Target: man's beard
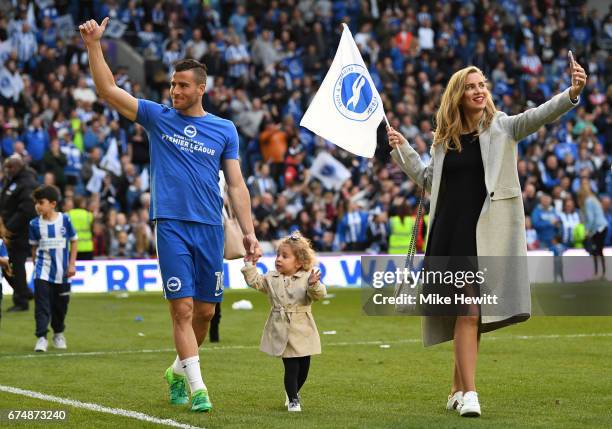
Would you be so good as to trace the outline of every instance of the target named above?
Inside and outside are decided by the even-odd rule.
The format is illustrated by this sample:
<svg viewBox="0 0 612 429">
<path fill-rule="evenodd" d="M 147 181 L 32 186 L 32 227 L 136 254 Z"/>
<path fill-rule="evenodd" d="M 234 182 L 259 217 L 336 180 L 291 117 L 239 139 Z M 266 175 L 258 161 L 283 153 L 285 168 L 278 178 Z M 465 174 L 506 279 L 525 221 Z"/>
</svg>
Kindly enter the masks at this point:
<svg viewBox="0 0 612 429">
<path fill-rule="evenodd" d="M 181 99 L 179 103 L 184 105 L 185 106 L 181 107 L 182 110 L 186 110 L 192 107 L 197 104 L 197 98 L 192 99 L 192 98 L 183 97 L 182 101 Z M 176 108 L 177 108 L 176 105 L 172 106 Z M 172 103 L 175 104 L 174 102 Z"/>
</svg>

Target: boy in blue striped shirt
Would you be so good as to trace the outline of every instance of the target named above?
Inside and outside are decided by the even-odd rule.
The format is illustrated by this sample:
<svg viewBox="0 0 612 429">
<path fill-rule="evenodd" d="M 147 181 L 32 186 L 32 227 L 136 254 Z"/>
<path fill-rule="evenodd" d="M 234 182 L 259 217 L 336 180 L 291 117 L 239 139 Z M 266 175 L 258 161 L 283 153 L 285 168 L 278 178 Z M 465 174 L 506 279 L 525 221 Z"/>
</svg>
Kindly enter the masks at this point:
<svg viewBox="0 0 612 429">
<path fill-rule="evenodd" d="M 65 328 L 64 322 L 68 306 L 70 291 L 70 277 L 75 276 L 75 265 L 77 254 L 77 235 L 68 215 L 56 211 L 56 207 L 60 198 L 60 191 L 54 186 L 44 185 L 37 188 L 32 195 L 35 202 L 35 209 L 40 216 L 31 220 L 29 228 L 29 241 L 32 247 L 32 255 L 34 263 L 35 306 L 36 333 L 37 340 L 35 348 L 35 352 L 46 352 L 48 346 L 47 337 L 49 321 L 54 332 L 53 341 L 54 347 L 58 349 L 67 349 L 66 342 L 63 332 Z"/>
</svg>

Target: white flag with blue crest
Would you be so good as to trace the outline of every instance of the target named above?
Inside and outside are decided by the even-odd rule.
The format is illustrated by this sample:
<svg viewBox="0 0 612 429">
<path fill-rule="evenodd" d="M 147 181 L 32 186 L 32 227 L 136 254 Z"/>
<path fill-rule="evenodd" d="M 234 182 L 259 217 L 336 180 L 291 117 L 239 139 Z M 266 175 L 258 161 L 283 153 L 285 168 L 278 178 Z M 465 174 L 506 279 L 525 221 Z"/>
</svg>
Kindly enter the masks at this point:
<svg viewBox="0 0 612 429">
<path fill-rule="evenodd" d="M 345 182 L 351 178 L 351 173 L 344 165 L 330 154 L 326 152 L 319 152 L 319 153 L 312 164 L 310 170 L 312 177 L 318 179 L 322 184 L 324 188 L 329 189 L 340 190 Z"/>
<path fill-rule="evenodd" d="M 336 54 L 331 66 L 321 85 L 301 121 L 300 125 L 309 129 L 316 134 L 352 153 L 357 155 L 372 158 L 376 148 L 376 135 L 377 129 L 384 116 L 384 111 L 381 99 L 347 25 L 343 24 L 344 28 Z"/>
</svg>

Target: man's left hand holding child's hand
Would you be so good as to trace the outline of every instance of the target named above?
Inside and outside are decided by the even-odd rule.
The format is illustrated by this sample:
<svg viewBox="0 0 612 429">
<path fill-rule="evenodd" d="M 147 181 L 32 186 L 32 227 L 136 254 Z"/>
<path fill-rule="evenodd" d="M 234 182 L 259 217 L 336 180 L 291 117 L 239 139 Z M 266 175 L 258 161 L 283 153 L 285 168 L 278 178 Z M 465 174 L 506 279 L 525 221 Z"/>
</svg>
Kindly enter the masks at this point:
<svg viewBox="0 0 612 429">
<path fill-rule="evenodd" d="M 257 252 L 253 254 L 248 254 L 244 257 L 244 261 L 245 265 L 249 264 L 250 263 L 254 265 L 255 265 L 260 257 L 260 256 Z"/>
</svg>

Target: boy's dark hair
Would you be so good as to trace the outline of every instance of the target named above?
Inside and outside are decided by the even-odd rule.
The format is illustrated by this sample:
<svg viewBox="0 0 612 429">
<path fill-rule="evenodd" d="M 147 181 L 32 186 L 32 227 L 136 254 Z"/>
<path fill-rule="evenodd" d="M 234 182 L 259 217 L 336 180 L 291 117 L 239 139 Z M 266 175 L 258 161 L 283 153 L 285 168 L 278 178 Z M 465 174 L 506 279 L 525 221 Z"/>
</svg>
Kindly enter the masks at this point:
<svg viewBox="0 0 612 429">
<path fill-rule="evenodd" d="M 59 189 L 55 186 L 51 185 L 42 185 L 35 189 L 32 194 L 33 201 L 39 201 L 43 199 L 46 199 L 51 202 L 56 202 L 56 203 L 60 201 L 60 193 Z"/>
<path fill-rule="evenodd" d="M 195 80 L 197 84 L 205 84 L 207 79 L 207 69 L 206 65 L 196 60 L 192 59 L 183 59 L 176 61 L 173 65 L 175 72 L 180 72 L 185 71 L 192 70 Z"/>
</svg>

